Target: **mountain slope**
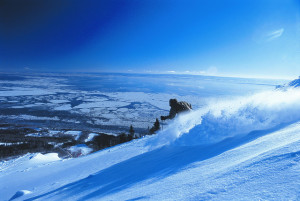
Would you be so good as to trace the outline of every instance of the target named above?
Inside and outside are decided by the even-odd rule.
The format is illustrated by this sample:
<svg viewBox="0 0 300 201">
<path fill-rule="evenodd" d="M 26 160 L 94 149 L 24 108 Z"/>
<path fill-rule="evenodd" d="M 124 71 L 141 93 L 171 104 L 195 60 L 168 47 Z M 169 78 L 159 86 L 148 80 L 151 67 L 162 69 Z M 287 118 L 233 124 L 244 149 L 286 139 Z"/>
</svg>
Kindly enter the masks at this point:
<svg viewBox="0 0 300 201">
<path fill-rule="evenodd" d="M 20 190 L 27 190 L 33 192 L 20 197 L 21 201 L 26 198 L 30 200 L 137 200 L 141 199 L 164 200 L 255 200 L 263 199 L 270 200 L 299 200 L 300 158 L 300 123 L 296 123 L 278 131 L 269 134 L 237 147 L 233 148 L 231 144 L 239 139 L 226 140 L 212 146 L 193 146 L 189 147 L 165 146 L 145 153 L 145 142 L 150 139 L 144 139 L 118 147 L 106 150 L 81 158 L 33 165 L 27 166 L 30 161 L 24 161 L 11 171 L 2 169 L 1 178 L 1 194 L 6 201 Z"/>
<path fill-rule="evenodd" d="M 300 75 L 299 78 L 291 81 L 292 82 L 290 82 L 286 84 L 277 86 L 277 88 L 282 89 L 295 88 L 300 87 Z"/>
<path fill-rule="evenodd" d="M 281 92 L 275 91 L 233 101 L 225 102 L 184 115 L 176 119 L 166 128 L 157 135 L 149 136 L 86 156 L 80 158 L 64 160 L 58 160 L 52 155 L 47 162 L 47 157 L 26 155 L 18 159 L 2 163 L 0 173 L 0 190 L 1 200 L 40 200 L 300 200 L 300 194 L 300 134 L 300 116 L 298 112 L 300 108 L 300 98 L 299 91 L 291 91 Z"/>
</svg>

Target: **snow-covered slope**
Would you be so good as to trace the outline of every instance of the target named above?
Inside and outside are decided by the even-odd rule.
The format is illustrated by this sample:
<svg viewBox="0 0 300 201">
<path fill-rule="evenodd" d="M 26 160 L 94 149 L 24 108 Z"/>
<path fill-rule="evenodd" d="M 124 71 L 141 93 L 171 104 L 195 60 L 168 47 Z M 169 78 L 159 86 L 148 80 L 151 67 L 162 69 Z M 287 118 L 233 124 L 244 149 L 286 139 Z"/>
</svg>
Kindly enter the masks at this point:
<svg viewBox="0 0 300 201">
<path fill-rule="evenodd" d="M 288 84 L 289 86 L 294 87 L 299 87 L 300 85 L 300 75 L 299 78 L 292 81 Z"/>
<path fill-rule="evenodd" d="M 183 115 L 176 119 L 166 128 L 157 135 L 143 138 L 89 155 L 75 159 L 59 160 L 52 155 L 42 157 L 29 155 L 0 164 L 0 192 L 1 200 L 146 200 L 300 200 L 300 90 L 292 90 L 267 92 L 244 98 L 216 103 L 197 111 Z"/>
<path fill-rule="evenodd" d="M 280 85 L 276 87 L 280 89 L 295 88 L 300 87 L 300 75 L 299 78 L 291 81 L 291 82 L 288 83 L 284 85 Z"/>
</svg>

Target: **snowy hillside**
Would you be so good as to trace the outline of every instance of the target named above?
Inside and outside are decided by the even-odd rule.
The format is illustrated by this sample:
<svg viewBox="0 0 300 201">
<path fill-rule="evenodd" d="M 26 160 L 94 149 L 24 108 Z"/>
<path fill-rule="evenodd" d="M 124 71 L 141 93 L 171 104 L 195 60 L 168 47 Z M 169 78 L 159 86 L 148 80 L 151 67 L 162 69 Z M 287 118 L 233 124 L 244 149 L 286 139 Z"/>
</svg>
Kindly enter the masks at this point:
<svg viewBox="0 0 300 201">
<path fill-rule="evenodd" d="M 299 79 L 293 80 L 293 81 L 289 83 L 289 86 L 295 87 L 299 87 L 300 85 L 300 77 Z"/>
<path fill-rule="evenodd" d="M 270 91 L 246 97 L 212 103 L 206 107 L 179 117 L 157 135 L 149 136 L 85 156 L 74 159 L 61 160 L 54 154 L 43 155 L 39 154 L 33 155 L 29 154 L 17 159 L 0 163 L 0 192 L 1 200 L 168 200 L 300 200 L 300 91 L 296 89 L 292 89 L 285 91 Z"/>
<path fill-rule="evenodd" d="M 300 87 L 300 75 L 299 78 L 292 81 L 284 85 L 280 85 L 276 87 L 278 88 L 282 88 L 284 89 L 291 88 L 295 88 Z"/>
</svg>

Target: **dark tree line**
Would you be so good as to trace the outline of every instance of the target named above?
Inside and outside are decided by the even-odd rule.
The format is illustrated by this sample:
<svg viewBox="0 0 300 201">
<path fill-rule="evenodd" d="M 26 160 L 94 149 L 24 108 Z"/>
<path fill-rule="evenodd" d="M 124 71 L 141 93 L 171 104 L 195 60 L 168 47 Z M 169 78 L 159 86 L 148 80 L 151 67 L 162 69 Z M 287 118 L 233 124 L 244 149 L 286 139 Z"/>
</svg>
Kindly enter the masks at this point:
<svg viewBox="0 0 300 201">
<path fill-rule="evenodd" d="M 20 155 L 28 153 L 33 153 L 40 152 L 45 153 L 50 151 L 53 150 L 54 146 L 50 144 L 40 141 L 33 141 L 35 142 L 30 142 L 18 144 L 14 144 L 9 146 L 1 145 L 0 146 L 0 158 L 4 158 L 13 156 Z"/>
<path fill-rule="evenodd" d="M 15 128 L 0 129 L 0 142 L 3 144 L 0 144 L 0 159 L 3 159 L 9 157 L 22 155 L 28 153 L 34 153 L 38 152 L 45 153 L 54 152 L 59 153 L 60 157 L 67 156 L 66 151 L 69 147 L 73 146 L 80 143 L 84 143 L 84 141 L 88 136 L 89 131 L 83 132 L 79 140 L 74 140 L 72 136 L 69 135 L 59 134 L 55 136 L 43 136 L 43 132 L 40 136 L 28 136 L 28 134 L 33 133 L 37 133 L 37 131 L 31 128 L 27 128 L 13 127 Z M 136 138 L 135 131 L 131 124 L 128 131 L 128 134 L 122 133 L 116 136 L 102 133 L 94 137 L 92 141 L 85 143 L 92 148 L 95 151 L 123 143 L 130 141 L 135 138 Z M 157 118 L 153 125 L 151 129 L 148 129 L 148 134 L 153 134 L 160 130 L 160 123 Z"/>
<path fill-rule="evenodd" d="M 126 135 L 128 134 L 123 133 L 117 136 L 101 133 L 100 135 L 94 137 L 93 140 L 88 143 L 88 144 L 93 146 L 95 150 L 98 150 L 113 146 L 130 141 L 134 138 L 130 135 Z"/>
<path fill-rule="evenodd" d="M 53 136 L 28 136 L 28 134 L 33 133 L 37 133 L 37 131 L 30 128 L 15 127 L 9 128 L 11 127 L 4 129 L 0 129 L 0 159 L 3 159 L 9 157 L 22 155 L 28 153 L 35 153 L 39 152 L 44 153 L 54 152 L 59 153 L 62 158 L 67 154 L 62 151 L 53 145 L 59 144 L 63 147 L 67 147 L 75 145 L 77 143 L 72 136 L 63 135 Z M 7 125 L 10 126 L 12 125 Z"/>
</svg>

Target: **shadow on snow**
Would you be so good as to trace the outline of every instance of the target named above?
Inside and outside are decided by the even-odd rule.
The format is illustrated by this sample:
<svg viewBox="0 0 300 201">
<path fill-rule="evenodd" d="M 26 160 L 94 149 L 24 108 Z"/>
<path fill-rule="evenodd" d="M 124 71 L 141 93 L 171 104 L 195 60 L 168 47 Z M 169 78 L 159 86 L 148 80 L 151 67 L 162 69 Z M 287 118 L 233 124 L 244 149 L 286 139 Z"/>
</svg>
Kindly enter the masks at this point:
<svg viewBox="0 0 300 201">
<path fill-rule="evenodd" d="M 61 187 L 50 192 L 27 199 L 26 201 L 32 201 L 38 199 L 55 198 L 57 195 L 59 200 L 67 199 L 74 196 L 77 200 L 81 201 L 94 198 L 98 198 L 119 192 L 150 178 L 152 183 L 161 179 L 169 176 L 184 169 L 192 163 L 202 161 L 218 155 L 226 151 L 234 148 L 287 126 L 287 123 L 267 130 L 253 131 L 245 136 L 238 136 L 226 139 L 218 143 L 204 146 L 166 146 L 137 156 L 109 167 L 85 178 Z M 134 200 L 143 198 L 134 198 Z"/>
</svg>

